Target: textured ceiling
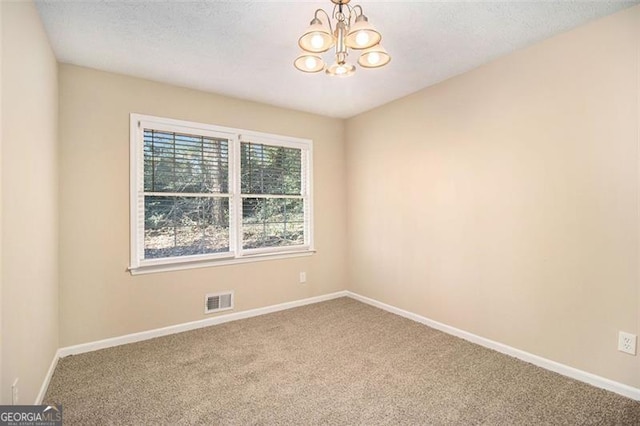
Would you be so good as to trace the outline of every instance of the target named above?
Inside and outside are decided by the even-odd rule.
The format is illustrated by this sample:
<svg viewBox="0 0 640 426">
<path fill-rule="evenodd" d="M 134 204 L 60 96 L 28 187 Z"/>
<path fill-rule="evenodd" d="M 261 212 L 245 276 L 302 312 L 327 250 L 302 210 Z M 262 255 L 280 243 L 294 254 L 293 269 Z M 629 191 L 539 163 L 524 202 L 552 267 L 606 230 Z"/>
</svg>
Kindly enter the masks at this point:
<svg viewBox="0 0 640 426">
<path fill-rule="evenodd" d="M 385 68 L 371 70 L 359 68 L 350 78 L 332 78 L 321 73 L 304 75 L 291 65 L 298 53 L 297 40 L 312 18 L 315 9 L 321 7 L 330 12 L 332 5 L 329 1 L 197 1 L 193 2 L 163 1 L 45 1 L 36 2 L 57 58 L 61 62 L 85 66 L 320 114 L 344 118 L 352 116 L 474 68 L 495 58 L 553 35 L 630 6 L 640 1 L 504 1 L 500 2 L 360 1 L 353 0 L 351 4 L 361 4 L 370 21 L 383 35 L 383 44 L 393 58 Z"/>
</svg>

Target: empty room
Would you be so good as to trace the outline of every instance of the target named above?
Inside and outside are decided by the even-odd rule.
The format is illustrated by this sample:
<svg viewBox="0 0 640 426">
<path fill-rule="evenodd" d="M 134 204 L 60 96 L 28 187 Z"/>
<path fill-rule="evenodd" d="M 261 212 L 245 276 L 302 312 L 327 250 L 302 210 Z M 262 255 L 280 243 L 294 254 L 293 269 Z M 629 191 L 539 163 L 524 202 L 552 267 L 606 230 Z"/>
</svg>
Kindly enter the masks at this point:
<svg viewBox="0 0 640 426">
<path fill-rule="evenodd" d="M 117 1 L 0 0 L 0 242 L 0 424 L 113 424 L 556 425 L 561 424 L 640 425 L 640 361 L 636 339 L 640 329 L 640 1 L 391 1 L 357 0 L 283 1 Z"/>
</svg>

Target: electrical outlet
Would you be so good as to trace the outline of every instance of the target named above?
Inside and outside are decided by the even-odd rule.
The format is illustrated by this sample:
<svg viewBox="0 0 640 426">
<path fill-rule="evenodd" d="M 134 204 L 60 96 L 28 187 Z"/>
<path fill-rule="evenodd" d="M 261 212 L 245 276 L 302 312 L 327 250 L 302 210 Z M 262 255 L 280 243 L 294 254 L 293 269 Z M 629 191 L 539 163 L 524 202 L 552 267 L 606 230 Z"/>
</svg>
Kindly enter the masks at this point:
<svg viewBox="0 0 640 426">
<path fill-rule="evenodd" d="M 12 393 L 11 392 L 12 401 L 12 405 L 17 405 L 19 400 L 18 385 L 19 380 L 20 379 L 16 378 L 13 383 L 11 387 Z"/>
<path fill-rule="evenodd" d="M 300 272 L 299 277 L 299 282 L 302 283 L 306 283 L 306 272 Z"/>
<path fill-rule="evenodd" d="M 636 335 L 620 331 L 619 333 L 618 346 L 618 350 L 632 355 L 636 355 L 636 343 L 637 337 Z"/>
</svg>

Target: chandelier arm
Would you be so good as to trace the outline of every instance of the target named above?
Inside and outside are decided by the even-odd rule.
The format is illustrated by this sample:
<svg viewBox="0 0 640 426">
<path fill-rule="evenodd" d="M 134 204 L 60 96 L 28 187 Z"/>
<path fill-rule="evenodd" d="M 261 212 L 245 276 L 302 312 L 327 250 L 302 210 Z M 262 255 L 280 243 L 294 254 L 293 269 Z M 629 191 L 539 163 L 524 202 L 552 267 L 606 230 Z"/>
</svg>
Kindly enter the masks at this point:
<svg viewBox="0 0 640 426">
<path fill-rule="evenodd" d="M 329 26 L 331 33 L 333 33 L 333 29 L 331 23 L 331 19 L 327 12 L 323 9 L 317 9 L 314 14 L 314 18 L 318 18 L 318 13 L 320 12 L 324 13 L 327 19 L 327 22 Z"/>
<path fill-rule="evenodd" d="M 347 6 L 349 13 L 348 17 L 347 18 L 347 22 L 351 25 L 352 16 L 354 18 L 358 16 L 355 11 L 355 9 L 356 7 L 360 9 L 360 14 L 362 14 L 362 9 L 360 5 L 356 5 L 352 7 L 352 6 L 347 3 L 347 4 L 344 5 Z M 354 15 L 355 13 L 355 17 Z"/>
<path fill-rule="evenodd" d="M 336 21 L 342 21 L 346 22 L 348 28 L 351 24 L 351 19 L 359 17 L 355 10 L 356 7 L 360 9 L 360 15 L 362 15 L 362 7 L 359 5 L 352 6 L 348 3 L 337 3 L 333 7 L 333 11 L 331 14 Z M 346 12 L 341 9 L 344 5 L 347 9 L 348 14 L 344 13 Z M 336 8 L 338 10 L 336 13 Z"/>
</svg>

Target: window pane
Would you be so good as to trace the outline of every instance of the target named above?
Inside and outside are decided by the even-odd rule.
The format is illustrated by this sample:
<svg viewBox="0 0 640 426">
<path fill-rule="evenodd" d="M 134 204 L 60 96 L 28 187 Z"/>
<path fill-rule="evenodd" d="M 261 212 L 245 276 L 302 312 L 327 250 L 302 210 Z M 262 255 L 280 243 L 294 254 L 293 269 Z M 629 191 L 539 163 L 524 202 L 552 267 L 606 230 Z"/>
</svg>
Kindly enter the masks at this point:
<svg viewBox="0 0 640 426">
<path fill-rule="evenodd" d="M 225 197 L 177 197 L 145 196 L 145 259 L 159 258 L 225 252 L 229 252 L 229 199 Z"/>
<path fill-rule="evenodd" d="M 302 199 L 280 198 L 274 199 L 252 198 L 243 198 L 243 249 L 299 245 L 304 244 L 304 218 L 303 209 L 304 203 Z"/>
<path fill-rule="evenodd" d="M 223 139 L 144 129 L 144 191 L 149 192 L 220 193 L 228 193 L 228 141 Z"/>
<path fill-rule="evenodd" d="M 241 190 L 243 194 L 297 195 L 301 195 L 302 182 L 301 175 L 301 165 L 302 153 L 301 149 L 281 147 L 243 142 L 241 146 Z"/>
</svg>

